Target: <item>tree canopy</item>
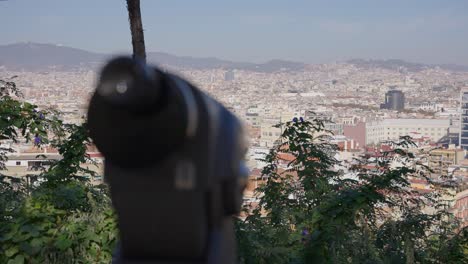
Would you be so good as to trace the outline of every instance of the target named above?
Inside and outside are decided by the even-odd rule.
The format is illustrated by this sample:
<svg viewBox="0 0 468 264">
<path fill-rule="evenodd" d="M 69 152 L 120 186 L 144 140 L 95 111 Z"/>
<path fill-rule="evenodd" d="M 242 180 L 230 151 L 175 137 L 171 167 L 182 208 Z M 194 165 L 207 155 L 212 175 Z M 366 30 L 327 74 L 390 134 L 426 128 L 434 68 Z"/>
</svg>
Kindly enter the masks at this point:
<svg viewBox="0 0 468 264">
<path fill-rule="evenodd" d="M 13 81 L 0 81 L 0 153 L 0 167 L 3 172 L 0 176 L 0 253 L 0 263 L 109 263 L 117 235 L 116 223 L 105 186 L 93 186 L 82 176 L 90 176 L 95 173 L 79 165 L 91 161 L 85 151 L 90 143 L 85 123 L 79 125 L 63 123 L 56 111 L 40 109 L 36 106 L 23 100 L 20 92 Z M 12 177 L 7 174 L 5 163 L 13 149 L 5 146 L 8 141 L 15 143 L 29 142 L 37 148 L 51 146 L 57 149 L 62 158 L 51 162 L 49 166 L 43 166 L 39 175 L 27 175 L 23 177 Z"/>
<path fill-rule="evenodd" d="M 430 170 L 422 160 L 418 160 L 409 149 L 415 144 L 406 137 L 397 142 L 387 142 L 392 145 L 392 150 L 383 153 L 382 157 L 374 161 L 364 155 L 346 167 L 333 157 L 338 147 L 329 143 L 327 132 L 319 119 L 308 121 L 296 120 L 283 125 L 285 129 L 281 137 L 280 144 L 271 150 L 264 160 L 268 165 L 263 168 L 262 176 L 267 181 L 257 189 L 259 203 L 245 208 L 247 216 L 237 221 L 237 235 L 241 263 L 467 263 L 467 254 L 466 231 L 459 228 L 455 219 L 443 199 L 444 191 L 435 187 L 433 192 L 426 194 L 419 193 L 410 187 L 409 177 L 418 177 L 430 180 L 427 176 Z M 280 168 L 281 155 L 279 153 L 289 153 L 293 157 L 284 170 Z"/>
</svg>

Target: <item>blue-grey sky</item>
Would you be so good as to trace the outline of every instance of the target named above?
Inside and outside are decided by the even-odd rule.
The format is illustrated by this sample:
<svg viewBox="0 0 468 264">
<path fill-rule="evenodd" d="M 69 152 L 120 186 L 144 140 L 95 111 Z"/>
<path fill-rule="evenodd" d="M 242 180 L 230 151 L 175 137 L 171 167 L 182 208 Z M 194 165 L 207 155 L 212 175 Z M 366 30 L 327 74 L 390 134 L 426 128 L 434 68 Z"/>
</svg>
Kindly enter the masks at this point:
<svg viewBox="0 0 468 264">
<path fill-rule="evenodd" d="M 176 55 L 211 56 L 233 60 L 259 62 L 271 59 L 288 59 L 314 63 L 327 62 L 352 58 L 396 58 L 425 63 L 454 63 L 468 65 L 468 0 L 365 0 L 320 1 L 308 0 L 141 0 L 142 12 L 147 50 L 168 52 Z M 125 0 L 9 0 L 0 2 L 1 44 L 26 41 L 61 44 L 87 50 L 112 53 L 131 50 L 130 36 L 125 5 Z"/>
</svg>

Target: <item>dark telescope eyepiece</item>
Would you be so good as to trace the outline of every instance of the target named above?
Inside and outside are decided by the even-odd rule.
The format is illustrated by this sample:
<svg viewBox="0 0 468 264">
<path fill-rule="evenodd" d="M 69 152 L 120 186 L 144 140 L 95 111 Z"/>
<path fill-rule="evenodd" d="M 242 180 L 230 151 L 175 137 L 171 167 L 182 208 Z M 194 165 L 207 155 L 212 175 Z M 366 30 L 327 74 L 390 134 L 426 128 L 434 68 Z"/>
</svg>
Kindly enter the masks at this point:
<svg viewBox="0 0 468 264">
<path fill-rule="evenodd" d="M 148 67 L 141 61 L 126 57 L 122 57 L 113 60 L 103 68 L 97 87 L 97 93 L 107 102 L 112 105 L 125 108 L 130 111 L 142 111 L 152 106 L 157 102 L 163 88 L 161 75 L 158 71 Z"/>
<path fill-rule="evenodd" d="M 118 217 L 120 242 L 113 264 L 147 263 L 216 264 L 235 264 L 235 237 L 232 216 L 240 212 L 242 201 L 242 192 L 247 181 L 248 173 L 243 159 L 246 149 L 242 125 L 235 115 L 214 99 L 187 81 L 173 74 L 164 72 L 156 67 L 148 67 L 143 63 L 129 57 L 121 57 L 112 60 L 103 68 L 94 94 L 91 99 L 88 111 L 88 127 L 91 138 L 105 158 L 104 178 L 110 189 L 112 201 Z"/>
<path fill-rule="evenodd" d="M 139 60 L 128 57 L 117 57 L 106 64 L 101 71 L 95 93 L 91 99 L 88 111 L 88 124 L 91 136 L 95 144 L 108 160 L 122 167 L 136 167 L 142 164 L 148 165 L 173 153 L 186 139 L 185 131 L 187 127 L 189 110 L 183 97 L 169 74 L 166 74 L 156 67 L 149 67 Z"/>
</svg>

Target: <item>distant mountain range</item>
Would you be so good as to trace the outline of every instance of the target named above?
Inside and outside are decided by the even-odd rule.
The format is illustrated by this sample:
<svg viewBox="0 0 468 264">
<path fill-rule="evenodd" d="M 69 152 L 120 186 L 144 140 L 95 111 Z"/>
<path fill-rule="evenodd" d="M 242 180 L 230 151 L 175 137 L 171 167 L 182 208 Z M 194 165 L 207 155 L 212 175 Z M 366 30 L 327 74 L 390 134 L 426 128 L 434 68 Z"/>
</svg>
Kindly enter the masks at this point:
<svg viewBox="0 0 468 264">
<path fill-rule="evenodd" d="M 109 54 L 91 52 L 75 48 L 58 45 L 27 42 L 28 43 L 18 43 L 6 45 L 0 45 L 0 65 L 8 69 L 13 70 L 39 71 L 52 69 L 61 70 L 71 70 L 81 68 L 95 69 L 112 56 Z M 308 64 L 300 62 L 296 62 L 284 60 L 273 60 L 263 63 L 235 62 L 212 57 L 206 58 L 173 55 L 161 52 L 148 52 L 147 57 L 148 62 L 160 65 L 169 68 L 181 68 L 202 69 L 223 68 L 227 70 L 232 69 L 238 69 L 262 72 L 295 71 L 300 71 L 308 68 Z M 459 71 L 468 71 L 468 66 L 448 65 L 428 65 L 417 63 L 412 63 L 401 60 L 372 60 L 354 59 L 346 62 L 361 68 L 376 68 L 374 67 L 397 70 L 419 71 L 424 69 L 438 67 L 450 70 Z"/>
<path fill-rule="evenodd" d="M 101 54 L 95 53 L 73 48 L 60 46 L 60 45 L 32 43 L 14 43 L 16 44 L 2 45 L 0 47 L 0 65 L 4 66 L 8 69 L 21 69 L 33 71 L 36 70 L 43 70 L 54 67 L 58 69 L 65 69 L 63 70 L 80 67 L 96 65 L 103 61 L 106 58 Z"/>
<path fill-rule="evenodd" d="M 0 66 L 4 66 L 8 69 L 33 71 L 50 69 L 54 68 L 58 70 L 68 70 L 87 67 L 94 68 L 100 65 L 107 59 L 113 55 L 96 53 L 83 50 L 59 45 L 49 44 L 29 43 L 18 43 L 6 45 L 0 45 Z M 281 60 L 272 60 L 265 63 L 258 64 L 245 62 L 235 62 L 214 58 L 202 58 L 183 56 L 177 56 L 161 52 L 147 52 L 147 62 L 164 66 L 170 68 L 181 68 L 204 69 L 216 68 L 235 69 L 240 69 L 264 72 L 289 71 L 297 71 L 302 70 L 308 65 L 304 63 Z"/>
<path fill-rule="evenodd" d="M 381 60 L 375 60 L 353 59 L 346 62 L 361 68 L 380 68 L 413 72 L 417 72 L 426 69 L 440 67 L 438 68 L 454 71 L 468 71 L 468 66 L 464 65 L 444 64 L 432 64 L 430 65 L 426 64 L 409 62 L 402 60 L 397 59 Z"/>
</svg>

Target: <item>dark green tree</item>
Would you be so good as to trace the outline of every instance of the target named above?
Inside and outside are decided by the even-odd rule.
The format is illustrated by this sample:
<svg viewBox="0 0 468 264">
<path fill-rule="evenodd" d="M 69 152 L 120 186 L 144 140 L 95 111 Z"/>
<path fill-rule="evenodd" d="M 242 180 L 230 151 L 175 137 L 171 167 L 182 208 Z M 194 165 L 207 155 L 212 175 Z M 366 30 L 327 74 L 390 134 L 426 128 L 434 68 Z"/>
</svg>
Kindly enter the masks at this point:
<svg viewBox="0 0 468 264">
<path fill-rule="evenodd" d="M 33 144 L 37 147 L 52 146 L 57 149 L 62 158 L 57 161 L 50 161 L 51 165 L 43 168 L 39 176 L 23 177 L 19 178 L 8 176 L 5 165 L 9 154 L 14 150 L 8 147 L 3 147 L 0 152 L 0 165 L 3 172 L 0 179 L 0 263 L 109 263 L 117 234 L 116 224 L 105 186 L 92 186 L 85 178 L 92 176 L 93 172 L 79 165 L 90 161 L 86 153 L 87 146 L 90 142 L 85 124 L 80 125 L 64 124 L 59 118 L 59 113 L 51 110 L 41 110 L 36 106 L 24 101 L 14 82 L 10 81 L 0 81 L 0 143 L 25 141 Z"/>
<path fill-rule="evenodd" d="M 238 221 L 236 226 L 239 245 L 240 262 L 245 263 L 463 263 L 466 259 L 465 244 L 463 234 L 457 235 L 455 231 L 457 227 L 447 208 L 441 208 L 444 202 L 439 191 L 424 195 L 411 190 L 409 177 L 417 177 L 431 180 L 426 176 L 430 171 L 424 164 L 423 155 L 416 156 L 410 151 L 415 145 L 407 136 L 396 142 L 388 142 L 393 148 L 375 160 L 366 155 L 355 160 L 353 164 L 344 166 L 334 158 L 337 148 L 330 144 L 321 121 L 316 119 L 310 122 L 297 120 L 283 124 L 284 130 L 280 140 L 281 144 L 274 148 L 265 159 L 268 165 L 261 171 L 267 183 L 258 188 L 259 202 L 245 219 Z M 281 157 L 280 153 L 287 153 L 293 157 L 284 170 L 280 169 Z M 441 253 L 446 242 L 450 244 L 450 260 Z M 435 209 L 430 213 L 426 212 L 427 208 Z M 348 168 L 347 174 L 342 172 Z"/>
</svg>

